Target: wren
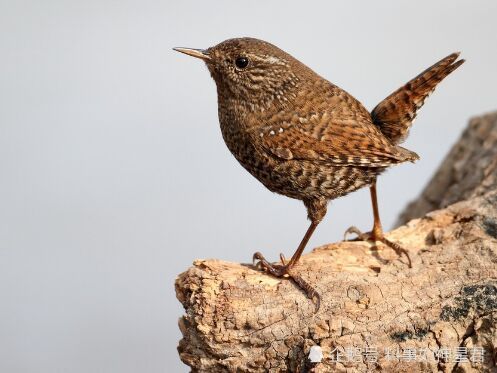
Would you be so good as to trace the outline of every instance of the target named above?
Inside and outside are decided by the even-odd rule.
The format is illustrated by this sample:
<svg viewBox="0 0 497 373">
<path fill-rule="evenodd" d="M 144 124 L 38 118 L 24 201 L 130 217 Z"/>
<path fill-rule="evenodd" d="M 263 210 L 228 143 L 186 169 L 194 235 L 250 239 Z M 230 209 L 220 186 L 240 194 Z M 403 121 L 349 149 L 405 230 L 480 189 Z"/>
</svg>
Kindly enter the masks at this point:
<svg viewBox="0 0 497 373">
<path fill-rule="evenodd" d="M 320 304 L 320 296 L 313 286 L 303 279 L 295 268 L 309 239 L 326 213 L 328 202 L 366 186 L 370 188 L 374 220 L 372 231 L 364 234 L 352 226 L 346 233 L 355 232 L 359 239 L 383 243 L 395 250 L 398 255 L 405 254 L 411 267 L 411 260 L 406 250 L 398 244 L 387 239 L 383 233 L 377 204 L 376 179 L 386 168 L 404 162 L 418 160 L 417 154 L 398 145 L 406 138 L 417 112 L 426 98 L 444 78 L 462 64 L 465 60 L 458 60 L 459 53 L 452 53 L 427 69 L 379 103 L 371 113 L 357 100 L 345 91 L 320 76 L 295 58 L 270 43 L 252 38 L 237 38 L 227 40 L 207 49 L 173 48 L 177 51 L 204 60 L 217 87 L 219 121 L 224 142 L 238 162 L 270 191 L 303 201 L 311 223 L 293 256 L 288 260 L 280 254 L 281 263 L 271 265 L 259 251 L 252 256 L 259 267 L 274 276 L 290 278 L 315 302 L 317 312 Z"/>
</svg>

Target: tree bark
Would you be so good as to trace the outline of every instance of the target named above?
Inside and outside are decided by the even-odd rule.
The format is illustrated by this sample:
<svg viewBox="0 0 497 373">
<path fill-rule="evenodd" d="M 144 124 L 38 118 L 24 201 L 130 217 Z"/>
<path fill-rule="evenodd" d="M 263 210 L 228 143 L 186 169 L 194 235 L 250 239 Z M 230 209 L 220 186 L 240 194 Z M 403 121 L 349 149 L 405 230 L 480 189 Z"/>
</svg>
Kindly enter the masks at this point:
<svg viewBox="0 0 497 373">
<path fill-rule="evenodd" d="M 481 371 L 496 372 L 497 326 L 497 113 L 473 119 L 461 139 L 454 147 L 418 201 L 411 204 L 401 219 L 420 217 L 387 234 L 388 238 L 399 243 L 410 252 L 412 269 L 390 249 L 379 244 L 377 249 L 367 242 L 341 242 L 317 248 L 302 257 L 299 268 L 302 277 L 317 288 L 322 298 L 320 312 L 314 313 L 314 304 L 290 281 L 266 275 L 250 265 L 213 260 L 198 260 L 176 279 L 176 293 L 186 312 L 178 322 L 183 336 L 178 348 L 182 361 L 195 372 L 362 372 L 378 370 L 393 372 Z M 310 362 L 308 353 L 318 345 L 324 356 L 320 362 Z M 446 208 L 426 213 L 441 206 Z"/>
<path fill-rule="evenodd" d="M 407 206 L 398 219 L 397 226 L 404 224 L 410 220 L 421 217 L 431 211 L 446 207 L 456 202 L 468 199 L 472 197 L 482 195 L 488 191 L 497 189 L 497 112 L 471 119 L 469 124 L 459 140 L 453 147 L 431 180 L 418 198 Z"/>
</svg>

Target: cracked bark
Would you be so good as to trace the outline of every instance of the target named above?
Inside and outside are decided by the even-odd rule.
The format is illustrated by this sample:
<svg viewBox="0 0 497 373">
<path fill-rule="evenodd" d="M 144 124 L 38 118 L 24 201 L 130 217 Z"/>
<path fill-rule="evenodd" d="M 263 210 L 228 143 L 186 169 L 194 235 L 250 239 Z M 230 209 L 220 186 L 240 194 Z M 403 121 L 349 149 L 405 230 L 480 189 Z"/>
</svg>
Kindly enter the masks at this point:
<svg viewBox="0 0 497 373">
<path fill-rule="evenodd" d="M 471 119 L 469 124 L 459 140 L 452 148 L 439 168 L 421 194 L 416 200 L 410 203 L 400 215 L 397 225 L 401 225 L 415 218 L 419 218 L 431 211 L 446 207 L 450 204 L 484 194 L 489 191 L 497 189 L 497 112 Z"/>
<path fill-rule="evenodd" d="M 299 268 L 305 280 L 315 285 L 322 296 L 321 310 L 315 315 L 313 304 L 289 281 L 277 279 L 259 272 L 249 265 L 212 260 L 197 260 L 192 267 L 178 276 L 176 283 L 177 297 L 187 311 L 178 323 L 183 336 L 178 348 L 182 360 L 196 372 L 364 372 L 373 370 L 418 372 L 443 371 L 465 372 L 480 371 L 496 372 L 497 321 L 497 114 L 474 118 L 418 201 L 411 204 L 401 218 L 420 217 L 387 234 L 388 238 L 398 242 L 408 249 L 413 260 L 413 268 L 409 269 L 389 248 L 381 246 L 376 250 L 365 242 L 341 242 L 317 248 L 303 257 Z M 453 349 L 459 346 L 469 348 L 480 346 L 485 349 L 484 363 L 469 362 L 458 363 L 452 358 L 437 360 L 432 353 L 443 347 Z M 427 361 L 408 361 L 386 357 L 384 349 L 398 349 L 427 348 Z M 348 348 L 362 348 L 355 361 L 332 362 L 331 351 Z M 310 348 L 319 344 L 325 356 L 321 363 L 311 365 L 307 358 Z M 378 348 L 377 361 L 372 361 L 365 352 L 366 346 Z M 441 206 L 445 208 L 426 213 Z"/>
</svg>

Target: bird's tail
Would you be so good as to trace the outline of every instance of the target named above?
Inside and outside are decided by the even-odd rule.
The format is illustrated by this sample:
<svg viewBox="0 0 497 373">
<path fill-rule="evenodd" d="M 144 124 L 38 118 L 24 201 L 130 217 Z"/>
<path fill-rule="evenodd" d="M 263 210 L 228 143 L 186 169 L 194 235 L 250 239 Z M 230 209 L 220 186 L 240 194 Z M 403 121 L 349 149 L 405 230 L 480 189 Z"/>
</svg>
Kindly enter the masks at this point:
<svg viewBox="0 0 497 373">
<path fill-rule="evenodd" d="M 401 143 L 407 136 L 414 119 L 415 119 L 417 110 L 421 108 L 425 100 L 434 90 L 437 85 L 448 75 L 461 65 L 465 60 L 457 60 L 459 53 L 454 53 L 446 57 L 427 69 L 390 95 L 378 104 L 371 113 L 373 121 L 381 131 L 392 143 L 397 144 Z"/>
</svg>

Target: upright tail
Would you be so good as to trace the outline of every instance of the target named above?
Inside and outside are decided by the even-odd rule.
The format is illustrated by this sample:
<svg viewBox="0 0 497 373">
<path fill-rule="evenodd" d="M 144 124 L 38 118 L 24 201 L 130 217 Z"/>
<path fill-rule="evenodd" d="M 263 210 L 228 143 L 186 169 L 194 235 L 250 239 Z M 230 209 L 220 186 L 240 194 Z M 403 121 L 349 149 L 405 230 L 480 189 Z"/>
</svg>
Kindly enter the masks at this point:
<svg viewBox="0 0 497 373">
<path fill-rule="evenodd" d="M 400 88 L 391 94 L 377 105 L 371 113 L 373 122 L 378 126 L 381 131 L 392 143 L 397 144 L 401 143 L 407 136 L 414 119 L 415 119 L 417 110 L 421 108 L 425 100 L 434 90 L 437 85 L 448 75 L 460 66 L 465 60 L 457 60 L 459 53 L 454 53 L 446 57 L 427 69 Z"/>
</svg>

